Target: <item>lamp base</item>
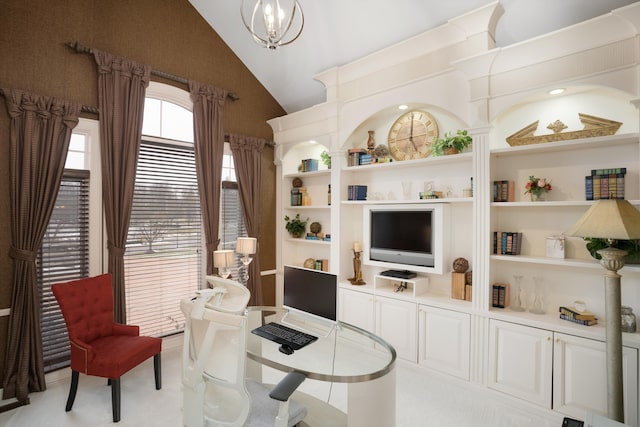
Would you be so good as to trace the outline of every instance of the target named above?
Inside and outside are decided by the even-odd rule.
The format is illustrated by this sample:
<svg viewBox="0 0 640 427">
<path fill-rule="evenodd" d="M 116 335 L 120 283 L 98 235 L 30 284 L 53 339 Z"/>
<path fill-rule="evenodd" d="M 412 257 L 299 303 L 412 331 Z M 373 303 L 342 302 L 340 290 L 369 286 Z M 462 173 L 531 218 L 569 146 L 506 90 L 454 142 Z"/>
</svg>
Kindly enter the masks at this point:
<svg viewBox="0 0 640 427">
<path fill-rule="evenodd" d="M 624 423 L 623 377 L 621 310 L 621 304 L 620 275 L 616 272 L 624 266 L 624 257 L 628 252 L 612 247 L 608 247 L 596 252 L 602 256 L 601 265 L 607 270 L 605 274 L 605 297 L 606 319 L 606 356 L 607 378 L 607 417 Z"/>
</svg>

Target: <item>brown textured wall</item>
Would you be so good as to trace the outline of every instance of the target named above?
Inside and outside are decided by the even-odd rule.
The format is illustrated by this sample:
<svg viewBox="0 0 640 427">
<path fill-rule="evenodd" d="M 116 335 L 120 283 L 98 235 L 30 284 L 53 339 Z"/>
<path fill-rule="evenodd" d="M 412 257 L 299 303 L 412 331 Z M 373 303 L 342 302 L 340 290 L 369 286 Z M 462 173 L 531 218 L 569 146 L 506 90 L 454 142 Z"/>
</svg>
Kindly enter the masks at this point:
<svg viewBox="0 0 640 427">
<path fill-rule="evenodd" d="M 92 56 L 73 53 L 64 43 L 77 41 L 86 46 L 102 50 L 147 64 L 155 69 L 236 92 L 241 98 L 236 102 L 228 101 L 225 106 L 224 126 L 226 132 L 262 137 L 272 140 L 272 132 L 266 120 L 286 113 L 197 12 L 187 0 L 0 0 L 0 88 L 14 88 L 82 103 L 91 106 L 97 106 L 96 71 Z M 9 123 L 4 102 L 0 97 L 0 203 L 0 309 L 10 307 L 12 261 L 8 256 L 10 241 L 9 178 Z M 266 148 L 263 157 L 263 209 L 261 241 L 261 268 L 265 270 L 275 269 L 275 171 L 272 148 Z M 0 317 L 0 375 L 2 375 L 6 337 L 6 317 Z M 265 278 L 265 295 L 274 298 L 274 279 Z M 185 88 L 182 84 L 167 82 Z"/>
</svg>

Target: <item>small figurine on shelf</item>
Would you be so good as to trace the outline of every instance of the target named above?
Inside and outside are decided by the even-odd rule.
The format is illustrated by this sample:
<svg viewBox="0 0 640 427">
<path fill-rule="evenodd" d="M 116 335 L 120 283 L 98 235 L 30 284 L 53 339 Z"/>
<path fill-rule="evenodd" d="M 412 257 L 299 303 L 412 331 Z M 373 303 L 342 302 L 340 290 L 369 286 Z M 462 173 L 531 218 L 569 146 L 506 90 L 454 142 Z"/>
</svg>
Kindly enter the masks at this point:
<svg viewBox="0 0 640 427">
<path fill-rule="evenodd" d="M 375 142 L 374 135 L 375 131 L 371 130 L 368 131 L 367 151 L 369 155 L 375 156 Z"/>
<path fill-rule="evenodd" d="M 361 260 L 360 255 L 362 251 L 362 246 L 360 242 L 354 242 L 352 247 L 354 254 L 353 264 L 354 270 L 354 277 L 348 279 L 352 285 L 363 285 L 367 283 L 363 281 L 362 277 L 361 264 Z"/>
</svg>

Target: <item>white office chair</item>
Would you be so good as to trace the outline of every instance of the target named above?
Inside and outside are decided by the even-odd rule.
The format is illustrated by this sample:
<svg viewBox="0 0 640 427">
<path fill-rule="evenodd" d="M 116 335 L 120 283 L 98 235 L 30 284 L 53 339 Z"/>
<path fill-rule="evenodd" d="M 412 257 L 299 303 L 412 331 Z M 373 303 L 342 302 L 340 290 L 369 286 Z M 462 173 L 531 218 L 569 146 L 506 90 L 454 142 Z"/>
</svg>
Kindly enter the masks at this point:
<svg viewBox="0 0 640 427">
<path fill-rule="evenodd" d="M 294 372 L 289 374 L 271 391 L 262 384 L 245 378 L 247 320 L 245 309 L 250 297 L 249 291 L 238 282 L 211 276 L 206 279 L 215 287 L 199 291 L 194 301 L 188 298 L 181 301 L 181 307 L 186 319 L 184 336 L 182 381 L 183 385 L 183 424 L 188 427 L 219 426 L 290 427 L 300 422 L 307 415 L 306 407 L 294 401 L 289 402 L 289 397 L 305 378 L 302 374 Z"/>
</svg>

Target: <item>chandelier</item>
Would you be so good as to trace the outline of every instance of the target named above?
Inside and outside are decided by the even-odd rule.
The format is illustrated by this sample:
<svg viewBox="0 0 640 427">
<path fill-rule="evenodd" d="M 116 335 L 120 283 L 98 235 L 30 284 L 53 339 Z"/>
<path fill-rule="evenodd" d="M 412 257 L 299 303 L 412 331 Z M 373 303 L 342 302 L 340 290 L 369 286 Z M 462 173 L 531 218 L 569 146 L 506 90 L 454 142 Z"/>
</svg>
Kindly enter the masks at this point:
<svg viewBox="0 0 640 427">
<path fill-rule="evenodd" d="M 273 49 L 290 44 L 298 38 L 302 32 L 304 25 L 304 16 L 298 0 L 257 0 L 250 15 L 251 19 L 247 19 L 249 10 L 245 5 L 245 0 L 241 0 L 241 15 L 243 23 L 252 36 L 255 42 L 261 46 L 266 48 Z M 293 31 L 295 22 L 295 27 L 299 26 L 297 32 Z M 285 36 L 291 36 L 286 39 Z"/>
</svg>

